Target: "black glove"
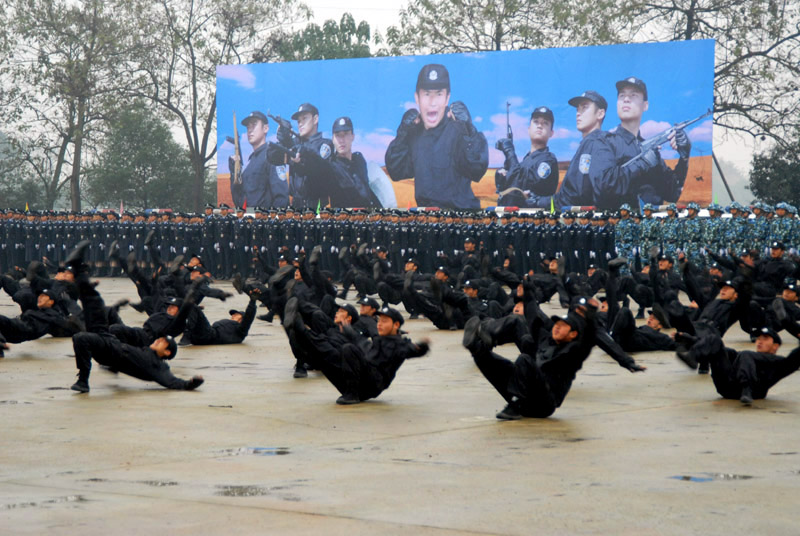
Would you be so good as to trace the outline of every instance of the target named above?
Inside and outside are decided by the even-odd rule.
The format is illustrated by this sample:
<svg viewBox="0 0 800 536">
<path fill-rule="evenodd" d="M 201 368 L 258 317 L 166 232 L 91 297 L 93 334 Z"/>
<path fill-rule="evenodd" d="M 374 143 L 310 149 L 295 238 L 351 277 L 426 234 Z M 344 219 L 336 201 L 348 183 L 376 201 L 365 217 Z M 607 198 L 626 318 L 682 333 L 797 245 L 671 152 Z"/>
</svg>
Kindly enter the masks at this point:
<svg viewBox="0 0 800 536">
<path fill-rule="evenodd" d="M 455 101 L 450 106 L 450 110 L 457 121 L 463 122 L 467 127 L 467 129 L 470 135 L 474 134 L 476 130 L 472 123 L 470 114 L 468 109 L 465 104 L 461 101 Z"/>
<path fill-rule="evenodd" d="M 636 161 L 630 164 L 634 171 L 634 173 L 645 172 L 654 168 L 658 165 L 659 155 L 655 149 L 649 149 Z"/>
<path fill-rule="evenodd" d="M 419 128 L 419 124 L 414 122 L 419 118 L 419 113 L 417 109 L 411 108 L 404 113 L 397 131 L 398 136 L 404 134 L 412 133 L 415 129 Z"/>
<path fill-rule="evenodd" d="M 502 151 L 506 159 L 504 166 L 506 169 L 510 169 L 514 165 L 518 164 L 518 160 L 515 151 L 514 145 L 512 140 L 508 138 L 502 138 L 497 141 L 495 146 L 498 150 Z"/>
<path fill-rule="evenodd" d="M 683 129 L 679 129 L 675 131 L 674 140 L 676 144 L 679 155 L 681 159 L 688 159 L 690 154 L 691 148 L 691 143 L 688 137 Z"/>
<path fill-rule="evenodd" d="M 507 158 L 512 155 L 515 155 L 515 150 L 514 145 L 512 140 L 508 138 L 502 138 L 497 141 L 495 146 L 498 150 L 502 151 Z"/>
<path fill-rule="evenodd" d="M 295 144 L 295 140 L 293 135 L 290 130 L 283 127 L 279 126 L 277 133 L 277 137 L 278 143 L 284 147 L 289 148 L 293 147 Z"/>
</svg>

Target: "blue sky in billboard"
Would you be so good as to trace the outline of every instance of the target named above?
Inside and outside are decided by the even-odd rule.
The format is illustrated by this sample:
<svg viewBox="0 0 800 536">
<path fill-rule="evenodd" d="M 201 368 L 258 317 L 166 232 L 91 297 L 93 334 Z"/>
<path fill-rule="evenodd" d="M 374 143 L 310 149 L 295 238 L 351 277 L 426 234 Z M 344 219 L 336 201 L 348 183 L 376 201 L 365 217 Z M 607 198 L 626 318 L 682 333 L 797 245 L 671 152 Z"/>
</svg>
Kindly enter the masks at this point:
<svg viewBox="0 0 800 536">
<path fill-rule="evenodd" d="M 575 127 L 575 109 L 566 103 L 570 98 L 590 89 L 600 92 L 610 104 L 603 128 L 609 130 L 618 125 L 615 82 L 634 75 L 647 83 L 650 107 L 644 114 L 641 132 L 646 139 L 675 123 L 699 116 L 712 107 L 714 76 L 714 40 L 662 43 L 476 53 L 221 66 L 217 67 L 217 112 L 218 174 L 229 173 L 227 161 L 234 147 L 224 140 L 233 134 L 232 114 L 234 110 L 239 120 L 254 110 L 289 118 L 302 102 L 310 102 L 320 109 L 320 128 L 326 137 L 331 137 L 331 126 L 337 117 L 345 115 L 352 119 L 356 137 L 353 149 L 362 152 L 366 159 L 383 165 L 385 152 L 406 109 L 414 106 L 414 93 L 417 76 L 422 66 L 429 63 L 440 63 L 448 67 L 451 83 L 451 103 L 461 99 L 469 109 L 476 127 L 485 134 L 490 148 L 490 168 L 502 166 L 503 154 L 494 148 L 495 141 L 506 134 L 506 102 L 510 102 L 510 117 L 517 153 L 521 159 L 530 147 L 527 130 L 531 112 L 537 106 L 548 106 L 555 114 L 554 136 L 549 147 L 560 161 L 570 161 L 582 137 Z M 712 120 L 707 118 L 689 127 L 687 132 L 693 144 L 692 156 L 710 155 L 712 146 Z M 245 130 L 240 128 L 241 145 L 245 158 L 250 151 Z M 663 159 L 675 158 L 676 154 L 667 146 L 662 151 Z M 268 139 L 273 140 L 278 127 L 271 121 Z"/>
</svg>

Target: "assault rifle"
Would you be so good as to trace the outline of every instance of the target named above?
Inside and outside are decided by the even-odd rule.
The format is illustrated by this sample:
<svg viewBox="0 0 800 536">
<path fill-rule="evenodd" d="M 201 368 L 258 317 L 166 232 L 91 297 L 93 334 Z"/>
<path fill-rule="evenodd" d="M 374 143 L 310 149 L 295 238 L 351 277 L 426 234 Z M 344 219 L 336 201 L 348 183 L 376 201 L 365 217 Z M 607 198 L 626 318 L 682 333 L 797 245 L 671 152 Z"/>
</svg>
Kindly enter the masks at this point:
<svg viewBox="0 0 800 536">
<path fill-rule="evenodd" d="M 712 114 L 712 110 L 710 108 L 707 112 L 696 118 L 679 123 L 644 141 L 641 145 L 641 152 L 623 164 L 622 167 L 626 167 L 644 156 L 649 150 L 654 149 L 668 142 L 670 137 L 676 130 L 683 129 L 691 125 Z"/>
</svg>

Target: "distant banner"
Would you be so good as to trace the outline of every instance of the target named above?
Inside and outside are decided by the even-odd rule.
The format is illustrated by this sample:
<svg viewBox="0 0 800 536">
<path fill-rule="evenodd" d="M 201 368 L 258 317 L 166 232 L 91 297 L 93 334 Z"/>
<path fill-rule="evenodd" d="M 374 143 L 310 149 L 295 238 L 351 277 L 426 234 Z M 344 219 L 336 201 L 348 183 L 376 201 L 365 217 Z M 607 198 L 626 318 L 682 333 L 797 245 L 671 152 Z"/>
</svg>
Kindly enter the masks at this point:
<svg viewBox="0 0 800 536">
<path fill-rule="evenodd" d="M 711 171 L 714 44 L 713 40 L 558 49 L 217 66 L 218 202 L 247 207 L 397 207 L 432 206 L 457 209 L 477 209 L 497 205 L 560 210 L 575 206 L 617 209 L 626 202 L 636 211 L 646 204 L 711 203 Z"/>
</svg>

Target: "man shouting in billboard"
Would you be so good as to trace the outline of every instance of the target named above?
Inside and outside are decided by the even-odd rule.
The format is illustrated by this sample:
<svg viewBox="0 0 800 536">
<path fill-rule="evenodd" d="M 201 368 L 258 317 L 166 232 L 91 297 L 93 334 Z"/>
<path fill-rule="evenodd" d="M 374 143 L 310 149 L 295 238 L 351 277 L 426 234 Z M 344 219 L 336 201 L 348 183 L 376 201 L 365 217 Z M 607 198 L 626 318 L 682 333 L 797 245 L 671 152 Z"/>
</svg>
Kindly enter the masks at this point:
<svg viewBox="0 0 800 536">
<path fill-rule="evenodd" d="M 419 109 L 412 108 L 406 111 L 397 130 L 397 136 L 388 146 L 385 157 L 386 167 L 391 179 L 395 181 L 411 178 L 415 178 L 415 198 L 418 206 L 436 206 L 444 208 L 479 209 L 480 203 L 472 191 L 471 182 L 479 182 L 488 168 L 488 145 L 485 137 L 472 123 L 470 114 L 464 102 L 457 101 L 448 106 L 450 101 L 450 82 L 448 70 L 440 64 L 427 64 L 419 71 L 414 98 Z"/>
</svg>

